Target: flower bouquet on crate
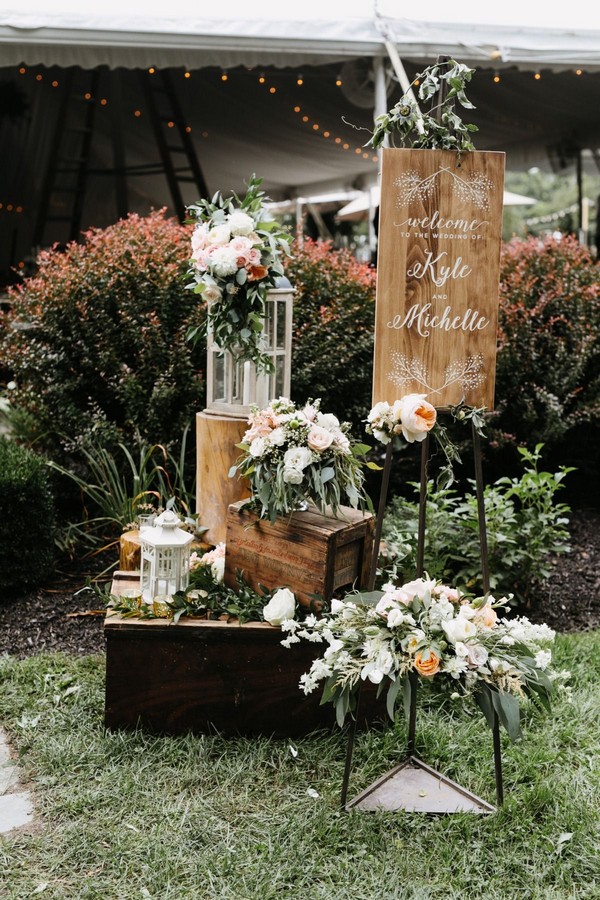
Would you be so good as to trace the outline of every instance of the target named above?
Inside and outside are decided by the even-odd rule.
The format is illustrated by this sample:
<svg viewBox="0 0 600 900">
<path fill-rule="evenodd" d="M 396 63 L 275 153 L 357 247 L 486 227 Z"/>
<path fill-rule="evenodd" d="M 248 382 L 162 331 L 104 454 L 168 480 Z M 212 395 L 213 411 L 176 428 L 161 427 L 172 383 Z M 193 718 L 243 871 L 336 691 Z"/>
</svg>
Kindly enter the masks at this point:
<svg viewBox="0 0 600 900">
<path fill-rule="evenodd" d="M 337 515 L 340 506 L 346 504 L 354 508 L 373 508 L 363 488 L 363 465 L 379 469 L 374 463 L 365 462 L 364 458 L 370 447 L 351 440 L 349 423 L 340 423 L 335 415 L 320 412 L 320 400 L 311 401 L 300 408 L 286 398 L 280 398 L 261 411 L 254 407 L 249 419 L 249 428 L 238 446 L 244 452 L 236 466 L 232 467 L 229 474 L 248 478 L 252 489 L 252 505 L 262 519 L 267 517 L 273 522 L 277 516 L 291 513 L 310 500 L 323 513 Z"/>
<path fill-rule="evenodd" d="M 272 371 L 271 359 L 261 350 L 265 296 L 268 289 L 275 286 L 278 277 L 284 274 L 282 258 L 289 253 L 290 234 L 269 216 L 265 206 L 266 196 L 259 188 L 263 180 L 252 176 L 243 200 L 236 195 L 225 199 L 218 191 L 210 201 L 202 199 L 188 208 L 188 214 L 196 225 L 191 237 L 192 252 L 188 274 L 192 278 L 186 287 L 202 295 L 208 306 L 207 326 L 211 329 L 215 343 L 223 350 L 231 350 L 241 360 L 251 360 L 259 371 Z M 201 327 L 189 331 L 188 337 L 193 340 L 201 335 Z"/>
<path fill-rule="evenodd" d="M 491 596 L 472 598 L 435 580 L 420 578 L 401 585 L 387 584 L 382 591 L 349 595 L 342 601 L 333 600 L 331 613 L 320 618 L 309 616 L 302 623 L 292 618 L 281 625 L 288 636 L 282 642 L 286 648 L 302 639 L 326 644 L 323 655 L 314 661 L 309 672 L 302 676 L 300 686 L 307 695 L 324 681 L 323 702 L 333 701 L 339 726 L 355 707 L 358 687 L 365 679 L 378 685 L 379 694 L 387 691 L 387 710 L 392 719 L 398 695 L 403 695 L 406 710 L 410 700 L 410 675 L 448 692 L 453 700 L 474 698 L 491 728 L 495 711 L 513 741 L 519 737 L 520 705 L 527 697 L 547 708 L 555 689 L 569 675 L 551 670 L 551 650 L 554 633 L 546 624 L 535 625 L 525 618 L 499 618 L 497 610 L 506 606 L 506 597 L 497 601 Z"/>
</svg>

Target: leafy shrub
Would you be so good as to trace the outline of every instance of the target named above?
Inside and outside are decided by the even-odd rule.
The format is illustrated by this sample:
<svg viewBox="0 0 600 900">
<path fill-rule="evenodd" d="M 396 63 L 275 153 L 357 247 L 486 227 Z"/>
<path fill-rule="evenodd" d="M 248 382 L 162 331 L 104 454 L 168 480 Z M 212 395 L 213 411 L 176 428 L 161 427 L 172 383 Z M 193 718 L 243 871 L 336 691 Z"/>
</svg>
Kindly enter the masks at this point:
<svg viewBox="0 0 600 900">
<path fill-rule="evenodd" d="M 292 247 L 292 258 L 286 262 L 286 273 L 297 293 L 294 298 L 294 333 L 292 375 L 292 397 L 300 402 L 317 397 L 322 398 L 322 406 L 351 423 L 358 435 L 371 405 L 371 391 L 374 323 L 375 271 L 366 265 L 358 263 L 349 251 L 333 249 L 330 243 L 306 239 L 303 246 Z"/>
<path fill-rule="evenodd" d="M 184 289 L 183 280 L 189 253 L 189 230 L 157 211 L 144 218 L 133 214 L 105 229 L 91 229 L 83 244 L 70 243 L 63 252 L 57 248 L 40 253 L 37 273 L 8 292 L 12 310 L 5 320 L 0 339 L 0 364 L 13 372 L 17 386 L 11 396 L 18 432 L 54 455 L 61 448 L 85 444 L 91 435 L 100 435 L 106 445 L 129 440 L 138 431 L 148 442 L 177 443 L 194 411 L 202 406 L 204 355 L 202 344 L 192 350 L 186 341 L 187 328 L 200 321 L 204 311 L 197 297 Z"/>
<path fill-rule="evenodd" d="M 496 393 L 499 416 L 495 423 L 508 439 L 530 443 L 542 441 L 547 445 L 561 441 L 573 429 L 587 423 L 597 423 L 600 409 L 600 268 L 592 259 L 588 250 L 570 236 L 558 242 L 550 237 L 542 241 L 536 238 L 512 242 L 504 247 L 502 258 L 499 319 L 499 343 Z"/>
<path fill-rule="evenodd" d="M 53 529 L 54 505 L 46 463 L 40 456 L 16 445 L 5 438 L 0 438 L 0 593 L 9 589 L 23 589 L 41 584 L 51 571 L 54 557 Z"/>
<path fill-rule="evenodd" d="M 523 599 L 538 583 L 550 574 L 550 555 L 569 551 L 569 535 L 567 529 L 569 506 L 555 501 L 555 496 L 570 469 L 563 467 L 556 473 L 537 471 L 542 445 L 538 444 L 533 453 L 521 447 L 519 452 L 526 469 L 520 478 L 502 477 L 484 490 L 491 588 Z M 429 575 L 477 592 L 482 589 L 477 501 L 472 481 L 472 490 L 462 497 L 452 488 L 436 490 L 430 481 L 427 502 L 427 524 L 425 546 L 425 567 Z M 383 529 L 387 557 L 401 572 L 404 578 L 413 577 L 416 569 L 418 522 L 418 502 L 396 497 L 389 506 Z"/>
</svg>

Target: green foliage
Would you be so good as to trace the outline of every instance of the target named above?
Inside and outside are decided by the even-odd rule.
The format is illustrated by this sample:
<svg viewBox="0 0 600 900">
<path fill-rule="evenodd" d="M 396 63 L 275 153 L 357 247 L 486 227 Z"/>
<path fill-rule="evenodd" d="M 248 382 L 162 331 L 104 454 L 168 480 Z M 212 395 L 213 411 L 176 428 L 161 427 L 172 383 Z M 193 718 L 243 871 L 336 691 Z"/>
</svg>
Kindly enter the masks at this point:
<svg viewBox="0 0 600 900">
<path fill-rule="evenodd" d="M 526 469 L 520 478 L 501 478 L 484 490 L 491 589 L 505 594 L 512 593 L 520 600 L 527 596 L 541 580 L 549 576 L 551 555 L 569 552 L 569 535 L 567 529 L 569 507 L 554 498 L 570 468 L 563 467 L 555 473 L 537 470 L 542 448 L 541 443 L 531 452 L 523 448 L 518 449 Z M 477 502 L 474 487 L 464 498 L 451 488 L 436 489 L 431 481 L 428 486 L 425 567 L 430 576 L 472 590 L 481 590 L 481 567 Z M 390 503 L 383 530 L 387 561 L 409 578 L 416 568 L 418 521 L 418 502 L 397 497 Z"/>
<path fill-rule="evenodd" d="M 371 385 L 373 350 L 374 310 L 376 272 L 358 261 L 347 251 L 334 250 L 330 243 L 305 239 L 303 246 L 294 246 L 292 258 L 286 263 L 286 273 L 296 291 L 294 299 L 294 334 L 292 364 L 292 398 L 302 402 L 311 397 L 321 397 L 322 407 L 351 422 L 355 434 L 359 434 L 371 405 Z"/>
<path fill-rule="evenodd" d="M 418 96 L 422 102 L 432 101 L 429 113 L 422 113 L 413 99 L 406 92 L 389 112 L 376 117 L 374 130 L 368 146 L 379 149 L 387 135 L 394 137 L 397 133 L 403 146 L 407 143 L 413 147 L 423 149 L 454 149 L 461 152 L 475 150 L 470 135 L 478 130 L 477 126 L 464 123 L 455 110 L 455 102 L 467 109 L 474 109 L 473 105 L 466 96 L 466 89 L 475 70 L 452 59 L 430 66 L 416 76 L 411 87 L 419 83 Z M 445 96 L 441 101 L 441 89 L 447 89 Z"/>
<path fill-rule="evenodd" d="M 185 337 L 190 327 L 201 322 L 205 307 L 196 295 L 185 291 L 183 281 L 189 253 L 189 229 L 165 217 L 160 211 L 143 218 L 133 214 L 107 228 L 88 231 L 84 244 L 70 243 L 64 251 L 57 248 L 40 253 L 37 273 L 9 291 L 10 313 L 0 320 L 0 365 L 11 371 L 17 386 L 10 396 L 19 438 L 32 442 L 63 464 L 65 448 L 72 452 L 97 436 L 105 446 L 129 442 L 138 431 L 149 443 L 177 444 L 193 411 L 202 406 L 204 385 L 200 374 L 205 364 L 202 345 L 191 351 Z"/>
<path fill-rule="evenodd" d="M 573 437 L 581 425 L 590 425 L 597 431 L 600 412 L 600 294 L 599 269 L 586 249 L 573 238 L 539 240 L 532 238 L 524 242 L 516 241 L 505 246 L 502 259 L 499 319 L 499 340 L 496 395 L 498 399 L 499 416 L 494 421 L 501 440 L 528 443 L 541 441 L 550 446 Z"/>
<path fill-rule="evenodd" d="M 10 589 L 22 589 L 34 587 L 42 583 L 51 572 L 54 556 L 54 503 L 47 469 L 44 460 L 36 454 L 0 437 L 0 592 Z"/>
</svg>

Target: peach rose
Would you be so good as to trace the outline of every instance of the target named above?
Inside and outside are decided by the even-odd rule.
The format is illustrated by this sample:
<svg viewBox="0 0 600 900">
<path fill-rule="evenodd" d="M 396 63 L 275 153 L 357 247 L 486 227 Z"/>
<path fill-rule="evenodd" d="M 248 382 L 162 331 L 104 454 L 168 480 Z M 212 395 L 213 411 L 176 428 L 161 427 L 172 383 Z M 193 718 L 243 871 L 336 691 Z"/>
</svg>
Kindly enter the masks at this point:
<svg viewBox="0 0 600 900">
<path fill-rule="evenodd" d="M 425 400 L 425 394 L 408 394 L 399 401 L 399 410 L 401 421 L 401 427 L 404 438 L 410 443 L 423 441 L 428 433 L 435 425 L 437 416 L 435 408 Z"/>
<path fill-rule="evenodd" d="M 308 434 L 307 443 L 310 448 L 318 452 L 322 452 L 328 449 L 331 445 L 333 441 L 333 434 L 319 425 L 313 425 Z"/>
<path fill-rule="evenodd" d="M 475 617 L 475 621 L 477 624 L 489 629 L 493 628 L 497 621 L 498 616 L 496 610 L 488 604 L 486 604 L 480 609 Z"/>
<path fill-rule="evenodd" d="M 260 265 L 250 265 L 248 268 L 248 281 L 255 281 L 260 280 L 264 278 L 268 275 L 268 268 L 264 266 Z"/>
<path fill-rule="evenodd" d="M 431 650 L 429 650 L 429 656 L 427 660 L 423 660 L 421 651 L 415 655 L 415 668 L 423 677 L 430 677 L 436 674 L 440 668 L 440 658 Z"/>
</svg>

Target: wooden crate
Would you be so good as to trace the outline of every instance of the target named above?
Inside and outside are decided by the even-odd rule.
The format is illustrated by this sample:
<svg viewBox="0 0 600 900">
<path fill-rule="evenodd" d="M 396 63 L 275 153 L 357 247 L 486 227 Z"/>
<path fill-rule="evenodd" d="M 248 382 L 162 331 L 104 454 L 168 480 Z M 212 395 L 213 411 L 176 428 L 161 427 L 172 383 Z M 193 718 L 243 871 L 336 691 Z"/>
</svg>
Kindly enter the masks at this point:
<svg viewBox="0 0 600 900">
<path fill-rule="evenodd" d="M 279 518 L 273 523 L 261 519 L 244 507 L 244 500 L 228 507 L 225 574 L 225 582 L 232 587 L 236 585 L 236 571 L 242 571 L 246 581 L 256 589 L 261 584 L 270 589 L 286 587 L 292 590 L 302 605 L 310 606 L 316 594 L 329 601 L 334 592 L 342 588 L 366 587 L 373 549 L 374 517 L 346 507 L 340 508 L 340 518 L 322 515 L 314 509 Z"/>
<path fill-rule="evenodd" d="M 106 685 L 105 726 L 110 729 L 134 729 L 139 726 L 162 734 L 204 733 L 216 730 L 223 734 L 270 735 L 282 737 L 296 737 L 335 723 L 332 705 L 320 706 L 321 690 L 305 696 L 299 687 L 299 679 L 322 650 L 322 646 L 302 641 L 288 649 L 281 647 L 282 634 L 280 629 L 261 623 L 240 624 L 182 618 L 176 625 L 164 619 L 140 620 L 108 614 L 105 621 L 106 655 Z M 375 685 L 364 685 L 361 723 L 386 717 L 383 704 L 375 701 Z M 135 584 L 129 573 L 121 573 L 113 584 L 113 593 Z"/>
</svg>

